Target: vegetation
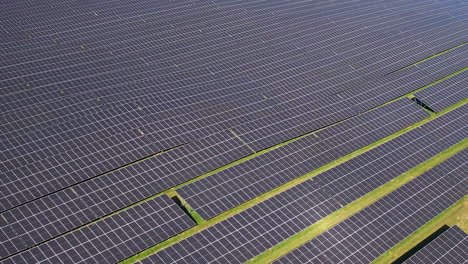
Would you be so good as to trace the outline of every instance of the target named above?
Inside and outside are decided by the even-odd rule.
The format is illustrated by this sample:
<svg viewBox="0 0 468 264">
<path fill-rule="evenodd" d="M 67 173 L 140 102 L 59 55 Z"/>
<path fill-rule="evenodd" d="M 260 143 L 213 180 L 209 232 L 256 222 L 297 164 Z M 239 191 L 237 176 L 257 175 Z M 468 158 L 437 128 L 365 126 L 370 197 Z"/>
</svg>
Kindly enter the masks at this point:
<svg viewBox="0 0 468 264">
<path fill-rule="evenodd" d="M 183 207 L 197 223 L 196 226 L 123 261 L 124 264 L 133 263 L 199 232 L 286 190 L 291 188 L 317 175 L 399 136 L 467 103 L 468 98 L 437 114 L 431 113 L 430 117 L 389 136 L 373 143 L 296 179 L 210 219 L 205 220 L 194 210 L 177 194 L 176 189 L 233 166 L 299 139 L 317 132 L 318 130 L 258 152 L 252 154 L 237 161 L 200 176 L 147 199 L 142 202 L 152 199 L 157 196 L 166 195 L 177 198 Z M 467 147 L 468 140 L 465 140 L 414 168 L 330 215 L 292 237 L 250 260 L 249 263 L 269 263 L 320 234 L 398 188 L 458 152 Z M 434 230 L 445 224 L 451 225 L 456 224 L 467 230 L 468 226 L 468 213 L 466 209 L 467 201 L 466 197 L 441 214 L 412 235 L 400 243 L 376 260 L 375 263 L 387 263 L 396 259 L 427 237 L 428 230 Z M 388 104 L 404 97 L 413 98 L 415 93 L 428 87 L 467 70 L 467 67 L 421 88 L 386 103 Z M 448 50 L 405 67 L 406 68 L 449 51 Z M 230 131 L 236 136 L 235 131 Z"/>
</svg>

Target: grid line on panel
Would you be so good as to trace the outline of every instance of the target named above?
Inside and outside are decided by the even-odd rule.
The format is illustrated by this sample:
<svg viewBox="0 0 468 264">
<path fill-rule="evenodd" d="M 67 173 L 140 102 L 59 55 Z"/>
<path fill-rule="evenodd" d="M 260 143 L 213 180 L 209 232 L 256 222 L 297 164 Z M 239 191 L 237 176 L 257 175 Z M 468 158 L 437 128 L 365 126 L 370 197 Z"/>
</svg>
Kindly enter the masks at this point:
<svg viewBox="0 0 468 264">
<path fill-rule="evenodd" d="M 0 16 L 1 53 L 0 80 L 0 131 L 0 163 L 2 167 L 0 210 L 8 225 L 2 228 L 5 240 L 0 247 L 0 259 L 50 239 L 50 249 L 63 248 L 59 235 L 246 156 L 254 152 L 354 116 L 429 83 L 464 66 L 458 59 L 467 53 L 462 49 L 458 49 L 399 73 L 385 74 L 455 45 L 466 42 L 466 26 L 460 18 L 467 6 L 463 3 L 443 4 L 428 0 L 377 2 L 363 0 L 335 2 L 324 1 L 269 2 L 221 1 L 152 1 L 124 2 L 120 0 L 45 2 L 20 1 L 4 3 L 9 11 Z M 351 143 L 343 144 L 332 138 L 328 141 L 335 149 L 308 139 L 327 154 L 319 155 L 308 149 L 319 160 L 312 166 L 298 155 L 283 159 L 287 165 L 299 165 L 287 171 L 284 179 L 272 179 L 275 186 L 339 157 L 342 151 L 347 153 L 425 117 L 420 109 L 409 115 L 400 112 L 402 119 L 390 120 L 381 128 L 375 123 L 358 126 L 348 135 L 338 134 Z M 268 191 L 271 186 L 258 184 L 252 188 L 244 188 L 223 201 L 227 210 L 243 199 Z M 455 136 L 445 127 L 440 130 L 451 137 L 433 136 L 444 142 L 434 146 L 433 154 L 464 136 L 459 130 Z M 113 170 L 174 146 L 181 148 L 118 170 Z M 226 248 L 226 254 L 237 254 L 247 259 L 261 249 L 239 251 Z M 263 164 L 257 160 L 239 169 L 252 171 Z M 92 248 L 82 247 L 78 253 L 98 256 Z M 111 252 L 116 256 L 128 254 L 128 247 Z M 235 130 L 246 145 L 228 133 L 227 128 Z M 283 169 L 272 163 L 267 173 L 272 174 Z M 329 212 L 316 203 L 319 217 Z M 289 151 L 298 153 L 302 146 L 289 145 Z M 249 241 L 252 230 L 238 238 Z M 209 248 L 207 258 L 213 257 L 216 251 Z M 278 160 L 282 154 L 272 153 L 270 158 Z M 282 217 L 287 220 L 292 216 L 286 213 Z M 287 237 L 280 229 L 278 236 Z"/>
<path fill-rule="evenodd" d="M 206 263 L 214 261 L 221 262 L 243 262 L 261 252 L 258 247 L 264 247 L 264 243 L 272 246 L 293 234 L 295 230 L 306 227 L 327 214 L 339 208 L 333 201 L 320 191 L 317 185 L 312 182 L 307 182 L 302 185 L 284 193 L 273 197 L 267 202 L 246 210 L 181 242 L 162 251 L 150 260 L 144 260 L 143 263 L 159 263 L 170 262 L 175 263 L 198 262 Z M 297 210 L 297 200 L 300 200 L 303 204 L 316 209 L 305 213 Z M 199 249 L 191 250 L 183 256 L 176 254 L 188 243 Z M 297 212 L 294 217 L 291 212 Z M 289 226 L 295 226 L 292 230 Z M 213 249 L 212 245 L 217 245 Z"/>
<path fill-rule="evenodd" d="M 358 91 L 351 89 L 345 90 L 342 94 L 345 99 L 333 98 L 328 98 L 327 100 L 313 101 L 301 108 L 301 114 L 290 114 L 294 117 L 289 119 L 275 118 L 277 122 L 272 122 L 268 119 L 262 119 L 239 126 L 235 131 L 242 131 L 238 134 L 246 139 L 247 143 L 257 149 L 262 149 L 271 145 L 270 141 L 279 142 L 286 140 L 292 136 L 296 136 L 304 134 L 312 128 L 319 128 L 326 124 L 337 122 L 346 118 L 365 111 L 399 97 L 433 82 L 438 79 L 431 75 L 425 75 L 424 71 L 431 68 L 436 68 L 438 73 L 450 68 L 450 74 L 452 68 L 459 69 L 460 63 L 454 65 L 450 60 L 457 59 L 461 51 L 455 50 L 442 55 L 443 60 L 424 64 L 426 67 L 421 70 L 409 69 L 404 72 L 394 76 L 384 79 L 384 81 L 376 80 L 371 83 L 362 83 Z M 294 109 L 289 109 L 283 113 L 288 111 L 292 113 Z M 440 63 L 444 67 L 439 67 Z M 292 126 L 292 130 L 287 128 Z M 272 136 L 271 131 L 274 132 Z"/>
<path fill-rule="evenodd" d="M 465 128 L 463 121 L 465 116 L 456 116 L 463 111 L 458 110 L 445 118 L 431 122 L 435 130 L 428 129 L 424 131 L 418 130 L 408 132 L 392 140 L 395 144 L 385 144 L 363 154 L 323 173 L 315 178 L 336 200 L 345 205 L 367 193 L 369 189 L 373 189 L 411 168 L 416 166 L 455 144 L 463 140 L 466 136 Z M 360 188 L 360 192 L 353 191 Z M 370 179 L 369 174 L 374 174 Z M 367 180 L 361 182 L 362 178 Z M 339 179 L 336 175 L 340 175 Z"/>
</svg>

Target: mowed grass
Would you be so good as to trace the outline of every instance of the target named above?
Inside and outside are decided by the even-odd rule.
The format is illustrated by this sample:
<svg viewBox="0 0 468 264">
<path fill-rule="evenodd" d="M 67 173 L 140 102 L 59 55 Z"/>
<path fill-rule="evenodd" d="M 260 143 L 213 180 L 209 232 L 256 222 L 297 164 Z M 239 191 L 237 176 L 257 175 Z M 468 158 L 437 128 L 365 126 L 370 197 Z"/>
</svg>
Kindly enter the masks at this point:
<svg viewBox="0 0 468 264">
<path fill-rule="evenodd" d="M 425 239 L 436 230 L 440 228 L 445 225 L 451 226 L 455 225 L 464 226 L 466 227 L 466 219 L 468 200 L 468 196 L 465 197 L 437 216 L 427 223 L 422 227 L 399 243 L 391 249 L 372 262 L 374 264 L 385 264 L 393 262 Z M 463 216 L 465 220 L 460 221 Z"/>
<path fill-rule="evenodd" d="M 397 71 L 400 71 L 406 69 L 421 63 L 425 61 L 429 60 L 436 57 L 453 50 L 457 48 L 461 47 L 467 44 L 468 43 L 463 43 L 461 44 L 456 46 L 441 52 L 440 52 L 428 57 L 416 62 L 402 68 Z"/>
<path fill-rule="evenodd" d="M 161 195 L 177 196 L 192 218 L 197 222 L 196 226 L 133 256 L 121 262 L 124 264 L 134 263 L 199 232 L 274 196 L 342 163 L 376 147 L 421 125 L 428 122 L 433 119 L 467 103 L 468 98 L 437 114 L 431 112 L 431 116 L 398 132 L 347 155 L 296 179 L 225 212 L 209 220 L 203 220 L 201 216 L 195 211 L 177 194 L 176 189 L 241 163 L 304 137 L 311 135 L 319 131 L 327 128 L 328 126 L 255 153 L 188 181 L 163 192 L 159 193 L 140 202 L 135 205 L 152 199 Z M 267 263 L 282 255 L 323 232 L 392 191 L 428 169 L 434 166 L 467 146 L 465 140 L 417 167 L 372 192 L 351 204 L 342 208 L 338 211 L 282 243 L 249 261 L 249 263 Z M 413 97 L 415 93 L 467 70 L 468 66 L 430 84 L 367 111 L 371 111 L 377 108 L 401 99 L 404 97 Z M 425 59 L 429 59 L 464 45 L 464 44 L 458 46 Z M 423 61 L 419 61 L 404 68 L 417 64 Z M 235 131 L 230 131 L 236 136 Z M 130 208 L 128 207 L 115 213 Z M 336 123 L 345 122 L 345 120 Z"/>
<path fill-rule="evenodd" d="M 343 208 L 302 232 L 260 255 L 251 260 L 250 263 L 268 263 L 280 256 L 309 240 L 362 209 L 415 177 L 466 147 L 467 141 L 465 140 L 408 172 L 402 175 L 351 204 Z M 199 232 L 222 221 L 263 201 L 299 184 L 321 173 L 376 147 L 390 140 L 422 125 L 442 115 L 467 103 L 468 98 L 439 113 L 427 118 L 398 132 L 347 155 L 311 172 L 257 197 L 245 203 L 223 213 L 209 220 L 197 220 L 198 225 L 129 258 L 120 263 L 128 264 L 136 262 Z M 163 193 L 170 196 L 177 195 L 171 190 Z"/>
<path fill-rule="evenodd" d="M 431 168 L 467 147 L 468 145 L 468 140 L 464 140 L 456 145 L 414 168 L 372 191 L 359 199 L 346 206 L 324 218 L 316 223 L 287 240 L 268 250 L 246 263 L 269 263 L 307 242 L 341 222 L 345 220 L 349 217 L 402 186 Z M 402 254 L 413 247 L 409 245 L 404 245 L 401 249 Z M 425 239 L 428 233 L 421 232 L 425 236 L 420 240 Z M 457 205 L 452 207 L 460 209 L 459 202 Z M 382 263 L 388 263 L 392 262 L 387 259 Z M 454 214 L 454 209 L 448 211 Z M 391 259 L 395 260 L 396 258 Z"/>
</svg>

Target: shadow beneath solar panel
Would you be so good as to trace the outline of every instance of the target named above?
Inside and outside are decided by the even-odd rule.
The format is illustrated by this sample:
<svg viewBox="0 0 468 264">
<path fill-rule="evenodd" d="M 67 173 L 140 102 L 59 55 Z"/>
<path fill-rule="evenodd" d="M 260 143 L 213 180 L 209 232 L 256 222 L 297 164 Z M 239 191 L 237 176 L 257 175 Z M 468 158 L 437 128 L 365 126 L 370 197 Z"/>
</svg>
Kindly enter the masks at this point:
<svg viewBox="0 0 468 264">
<path fill-rule="evenodd" d="M 411 98 L 411 100 L 417 104 L 419 106 L 426 110 L 430 111 L 431 113 L 435 113 L 437 112 L 433 110 L 433 109 L 428 106 L 423 102 L 417 98 L 415 97 Z"/>
<path fill-rule="evenodd" d="M 450 226 L 444 225 L 430 235 L 425 239 L 412 248 L 392 263 L 393 264 L 401 264 L 427 245 L 451 227 L 448 227 Z"/>
<path fill-rule="evenodd" d="M 172 196 L 171 198 L 184 212 L 187 215 L 191 218 L 194 223 L 199 224 L 199 219 L 196 219 L 195 215 L 190 211 L 194 211 L 186 207 L 180 198 L 176 195 L 177 196 Z"/>
</svg>

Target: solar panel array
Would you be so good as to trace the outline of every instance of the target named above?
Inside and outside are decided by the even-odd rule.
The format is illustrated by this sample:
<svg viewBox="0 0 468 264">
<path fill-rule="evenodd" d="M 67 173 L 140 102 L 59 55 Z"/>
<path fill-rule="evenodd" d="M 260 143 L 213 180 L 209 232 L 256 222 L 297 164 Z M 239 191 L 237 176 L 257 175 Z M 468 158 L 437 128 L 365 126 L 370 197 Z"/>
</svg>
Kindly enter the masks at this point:
<svg viewBox="0 0 468 264">
<path fill-rule="evenodd" d="M 207 219 L 243 203 L 257 196 L 335 160 L 408 126 L 427 117 L 427 113 L 406 98 L 394 102 L 369 112 L 352 119 L 330 127 L 264 154 L 200 180 L 180 188 L 176 190 L 203 218 Z"/>
<path fill-rule="evenodd" d="M 422 129 L 413 130 L 371 150 L 332 169 L 330 173 L 325 172 L 313 178 L 231 217 L 159 252 L 142 261 L 144 263 L 241 263 L 248 260 L 281 242 L 356 199 L 398 176 L 403 172 L 412 168 L 419 163 L 439 153 L 445 149 L 462 140 L 468 135 L 463 122 L 466 118 L 466 109 L 468 105 L 461 109 L 455 110 L 422 126 Z M 460 172 L 458 177 L 466 178 Z"/>
<path fill-rule="evenodd" d="M 107 0 L 99 1 L 52 0 L 36 1 L 3 1 L 0 16 L 0 262 L 13 263 L 115 263 L 195 226 L 193 222 L 176 202 L 165 196 L 173 188 L 206 219 L 213 217 L 428 117 L 428 113 L 406 98 L 393 101 L 455 72 L 459 73 L 416 94 L 416 98 L 435 110 L 449 107 L 466 98 L 466 59 L 468 52 L 467 2 L 460 0 L 358 0 L 268 1 L 222 0 L 138 1 Z M 248 259 L 265 249 L 240 243 L 244 238 L 253 243 L 261 242 L 270 247 L 392 178 L 466 138 L 464 130 L 466 105 L 349 162 L 304 183 L 317 198 L 304 189 L 301 194 L 318 212 L 297 216 L 302 223 L 262 231 L 266 237 L 251 238 L 235 230 L 246 222 L 237 215 L 218 224 L 229 229 L 219 231 L 234 241 L 226 256 L 215 255 L 224 261 Z M 278 204 L 285 200 L 283 220 L 293 217 L 290 197 L 278 196 Z M 364 173 L 372 167 L 371 159 L 387 170 L 384 176 L 370 169 L 372 175 Z M 314 133 L 276 149 L 278 144 L 310 133 Z M 244 216 L 254 219 L 263 212 L 249 210 Z M 280 221 L 271 214 L 263 214 L 264 221 Z M 220 234 L 204 230 L 208 240 Z M 355 161 L 362 173 L 344 173 L 354 169 Z M 266 149 L 264 154 L 233 163 Z M 420 146 L 415 150 L 405 150 L 408 144 Z M 266 202 L 265 209 L 281 205 Z M 218 254 L 226 247 L 209 251 Z M 403 168 L 392 168 L 393 161 Z"/>
<path fill-rule="evenodd" d="M 434 85 L 423 90 L 415 94 L 416 98 L 435 112 L 439 112 L 454 104 L 467 98 L 468 96 L 468 71 L 463 71 L 463 72 Z"/>
<path fill-rule="evenodd" d="M 438 263 L 447 263 L 460 264 L 465 263 L 468 258 L 468 253 L 466 250 L 468 247 L 468 236 L 462 229 L 457 226 L 453 226 L 444 232 L 434 240 L 425 246 L 404 262 L 409 264 Z"/>
<path fill-rule="evenodd" d="M 50 240 L 38 246 L 7 259 L 1 263 L 115 263 L 131 256 L 187 229 L 195 225 L 194 221 L 188 216 L 167 196 L 161 196 L 94 223 L 55 239 Z M 30 240 L 42 235 L 38 233 L 32 232 L 20 237 L 26 247 L 31 246 Z M 10 241 L 2 242 L 2 249 L 11 252 L 11 248 L 19 244 Z M 56 225 L 47 225 L 48 230 L 61 229 Z M 11 228 L 13 232 L 19 229 L 13 225 L 5 228 Z M 35 221 L 27 218 L 21 221 Z"/>
<path fill-rule="evenodd" d="M 232 128 L 257 150 L 273 145 L 356 114 L 352 109 L 354 102 L 370 96 L 361 94 L 351 99 L 325 98 L 325 96 L 342 91 L 365 81 L 362 77 L 379 67 L 373 65 L 356 71 L 348 67 L 348 60 L 360 61 L 364 58 L 372 58 L 381 62 L 390 72 L 407 64 L 408 55 L 402 55 L 406 61 L 383 55 L 384 60 L 369 56 L 368 52 L 388 51 L 389 46 L 379 46 L 389 35 L 388 28 L 401 32 L 401 41 L 415 41 L 416 35 L 437 49 L 432 42 L 449 33 L 459 33 L 457 38 L 451 36 L 452 42 L 463 43 L 465 27 L 450 17 L 440 20 L 447 6 L 431 3 L 427 6 L 399 3 L 388 10 L 389 20 L 382 19 L 380 12 L 363 19 L 351 19 L 356 15 L 376 10 L 382 6 L 364 2 L 360 10 L 345 3 L 342 9 L 336 7 L 335 11 L 322 14 L 323 9 L 310 7 L 311 13 L 304 13 L 303 8 L 278 17 L 264 11 L 247 12 L 245 25 L 261 31 L 250 32 L 239 29 L 239 13 L 232 11 L 231 16 L 221 16 L 217 24 L 213 21 L 201 22 L 206 30 L 210 29 L 217 38 L 252 52 L 252 48 L 232 40 L 226 34 L 245 36 L 265 50 L 265 40 L 258 41 L 260 32 L 273 36 L 273 25 L 286 22 L 288 32 L 295 30 L 307 41 L 303 28 L 308 28 L 318 39 L 298 49 L 291 49 L 293 37 L 273 51 L 262 56 L 276 61 L 269 67 L 255 57 L 243 56 L 234 68 L 244 67 L 250 72 L 249 76 L 230 77 L 217 74 L 215 61 L 225 63 L 228 46 L 215 44 L 218 49 L 227 49 L 211 61 L 209 70 L 179 70 L 185 62 L 194 63 L 195 53 L 190 47 L 180 63 L 175 60 L 169 65 L 154 66 L 151 61 L 159 57 L 153 55 L 135 59 L 136 54 L 118 56 L 99 52 L 105 47 L 97 45 L 87 49 L 58 38 L 59 46 L 47 41 L 47 37 L 32 37 L 25 51 L 11 50 L 5 57 L 8 66 L 4 69 L 7 76 L 21 76 L 21 84 L 17 84 L 20 77 L 12 77 L 4 81 L 4 117 L 7 134 L 2 140 L 4 165 L 13 175 L 15 182 L 5 181 L 6 199 L 2 203 L 10 201 L 16 206 L 166 149 L 190 142 L 205 135 Z M 193 41 L 212 38 L 193 34 L 193 24 L 185 28 L 155 33 L 165 40 L 170 41 L 180 34 Z M 317 79 L 309 80 L 316 74 L 320 80 L 331 82 L 324 91 L 320 86 L 293 94 L 291 86 L 296 83 L 303 89 L 307 82 L 317 84 Z M 48 179 L 40 191 L 25 193 L 20 192 L 32 182 L 43 182 L 43 178 Z M 419 53 L 413 50 L 411 59 L 416 60 L 433 54 L 434 50 L 421 48 Z M 351 51 L 343 45 L 358 42 L 359 56 L 339 55 Z M 233 30 L 228 33 L 219 29 L 221 21 L 234 18 L 237 24 L 228 24 Z M 360 24 L 377 20 L 385 26 L 372 29 L 360 28 Z M 395 14 L 406 13 L 415 10 L 401 25 L 394 22 Z M 174 47 L 162 41 L 161 54 L 172 54 Z M 440 11 L 425 19 L 414 15 L 417 10 L 424 12 Z M 408 85 L 406 90 L 394 90 L 385 100 L 410 92 Z M 106 51 L 116 52 L 123 48 L 106 42 Z M 148 72 L 159 80 L 138 82 Z M 154 93 L 154 89 L 141 90 L 145 84 L 165 89 Z M 359 111 L 376 106 L 375 102 L 366 101 Z M 92 36 L 83 36 L 83 43 L 96 39 L 94 30 Z M 138 93 L 138 97 L 119 94 L 129 90 Z M 344 21 L 355 30 L 335 26 Z M 341 41 L 335 40 L 337 31 L 346 34 Z M 103 61 L 112 61 L 104 71 L 100 71 Z M 49 88 L 57 83 L 62 87 L 51 93 Z M 271 22 L 271 26 L 260 26 L 260 19 Z M 46 43 L 47 50 L 30 47 Z M 317 109 L 316 115 L 303 115 L 311 109 Z M 113 67 L 121 67 L 126 66 L 125 71 L 111 71 Z M 100 61 L 82 62 L 84 57 Z M 160 7 L 160 12 L 167 15 L 170 11 Z M 80 27 L 70 30 L 79 36 Z M 363 37 L 377 34 L 381 39 Z M 354 80 L 342 82 L 345 75 Z M 65 179 L 54 179 L 57 174 L 63 175 Z M 309 26 L 318 20 L 317 29 Z M 326 71 L 340 67 L 327 76 Z M 392 43 L 392 47 L 401 47 L 401 43 Z M 216 50 L 210 49 L 209 54 L 218 54 Z M 52 68 L 43 69 L 48 61 Z M 465 7 L 457 4 L 451 10 Z M 201 86 L 206 76 L 208 84 Z M 182 83 L 190 84 L 190 89 L 184 87 Z M 316 18 L 317 13 L 328 16 Z M 338 51 L 324 51 L 324 47 Z M 31 61 L 31 54 L 39 58 Z M 445 66 L 459 68 L 459 64 Z M 42 106 L 33 101 L 40 99 Z M 446 45 L 448 41 L 441 41 L 440 45 Z M 428 78 L 420 74 L 421 81 Z M 442 24 L 448 32 L 438 27 Z M 429 24 L 436 18 L 437 24 Z M 90 24 L 86 29 L 97 27 Z M 15 110 L 24 109 L 20 114 Z M 210 6 L 217 11 L 218 7 Z M 176 73 L 182 76 L 171 76 Z"/>
<path fill-rule="evenodd" d="M 467 179 L 464 173 L 468 169 L 467 159 L 468 151 L 465 150 L 423 174 L 366 208 L 279 259 L 276 263 L 369 263 L 412 233 L 467 194 Z"/>
</svg>

